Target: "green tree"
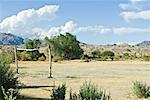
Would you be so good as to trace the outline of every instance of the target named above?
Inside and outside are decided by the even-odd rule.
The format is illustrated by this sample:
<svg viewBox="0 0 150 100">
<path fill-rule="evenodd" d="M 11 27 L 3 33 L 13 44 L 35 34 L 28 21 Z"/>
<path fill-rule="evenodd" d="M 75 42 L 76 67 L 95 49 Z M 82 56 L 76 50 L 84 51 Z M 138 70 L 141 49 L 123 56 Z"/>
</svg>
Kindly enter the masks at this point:
<svg viewBox="0 0 150 100">
<path fill-rule="evenodd" d="M 28 49 L 35 49 L 36 47 L 36 49 L 40 48 L 41 43 L 40 40 L 36 39 L 30 40 L 30 39 L 26 41 L 25 44 L 25 48 Z M 40 58 L 40 54 L 38 50 L 34 50 L 36 51 L 28 51 L 26 52 L 28 55 L 29 53 L 33 61 L 34 59 L 34 61 L 38 60 L 39 56 Z"/>
<path fill-rule="evenodd" d="M 74 59 L 81 58 L 82 54 L 83 54 L 83 50 L 81 49 L 79 45 L 79 41 L 77 41 L 76 37 L 73 35 L 69 33 L 64 33 L 66 34 L 61 34 L 57 36 L 55 36 L 50 39 L 49 40 L 47 36 L 45 39 L 47 42 L 48 40 L 49 46 L 50 44 L 52 51 L 52 55 L 53 53 L 54 57 L 60 57 L 66 59 Z"/>
</svg>

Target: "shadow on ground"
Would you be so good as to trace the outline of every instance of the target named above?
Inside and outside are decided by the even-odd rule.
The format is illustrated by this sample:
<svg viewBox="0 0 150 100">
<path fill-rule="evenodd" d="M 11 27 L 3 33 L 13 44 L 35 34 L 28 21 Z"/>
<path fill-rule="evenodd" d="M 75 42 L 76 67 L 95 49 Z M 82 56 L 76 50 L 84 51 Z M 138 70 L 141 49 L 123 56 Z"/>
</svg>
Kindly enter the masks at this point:
<svg viewBox="0 0 150 100">
<path fill-rule="evenodd" d="M 51 100 L 48 98 L 40 98 L 29 96 L 23 95 L 19 95 L 18 99 L 16 100 Z M 19 86 L 18 89 L 30 89 L 43 88 L 52 87 L 56 87 L 54 86 Z"/>
<path fill-rule="evenodd" d="M 18 98 L 18 100 L 51 100 L 47 98 L 39 98 L 28 96 L 20 95 Z"/>
<path fill-rule="evenodd" d="M 18 89 L 26 89 L 37 88 L 41 88 L 52 87 L 56 87 L 54 86 L 19 86 Z"/>
</svg>

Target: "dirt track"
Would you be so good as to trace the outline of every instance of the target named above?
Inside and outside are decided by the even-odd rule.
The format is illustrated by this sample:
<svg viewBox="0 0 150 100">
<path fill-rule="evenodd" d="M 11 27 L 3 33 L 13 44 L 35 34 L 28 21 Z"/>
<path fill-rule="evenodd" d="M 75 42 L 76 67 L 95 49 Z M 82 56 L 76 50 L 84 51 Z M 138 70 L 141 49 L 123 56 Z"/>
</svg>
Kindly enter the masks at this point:
<svg viewBox="0 0 150 100">
<path fill-rule="evenodd" d="M 47 78 L 48 76 L 48 62 L 19 62 L 19 70 L 20 74 L 19 75 L 19 79 L 22 83 L 26 85 L 21 91 L 21 94 L 35 98 L 43 98 L 43 100 L 50 97 L 50 90 L 53 88 L 50 86 L 57 85 L 61 84 L 66 82 L 67 88 L 68 86 L 67 90 L 68 92 L 71 86 L 72 90 L 78 92 L 79 89 L 83 82 L 88 81 L 94 82 L 95 83 L 103 89 L 106 90 L 111 93 L 113 100 L 132 100 L 134 99 L 131 92 L 132 82 L 137 80 L 148 83 L 150 84 L 150 62 L 145 62 L 133 61 L 135 62 L 129 61 L 118 61 L 110 62 L 112 61 L 101 62 L 95 61 L 87 63 L 88 62 L 74 61 L 64 61 L 60 63 L 54 63 L 53 66 L 53 77 L 55 78 L 51 79 Z M 10 66 L 14 67 L 14 63 Z"/>
</svg>

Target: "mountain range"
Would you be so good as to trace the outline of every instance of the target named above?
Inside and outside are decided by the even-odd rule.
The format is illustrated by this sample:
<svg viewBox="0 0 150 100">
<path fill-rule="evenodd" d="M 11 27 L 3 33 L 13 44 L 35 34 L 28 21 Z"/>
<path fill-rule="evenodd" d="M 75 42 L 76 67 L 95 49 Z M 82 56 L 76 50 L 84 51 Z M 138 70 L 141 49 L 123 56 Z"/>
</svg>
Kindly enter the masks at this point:
<svg viewBox="0 0 150 100">
<path fill-rule="evenodd" d="M 150 46 L 150 41 L 144 41 L 142 42 L 137 44 L 137 46 Z"/>
<path fill-rule="evenodd" d="M 0 45 L 19 45 L 24 44 L 24 39 L 21 37 L 15 35 L 11 33 L 0 33 Z M 143 42 L 136 44 L 136 46 L 150 46 L 150 41 L 143 41 Z M 84 45 L 86 45 L 85 43 Z"/>
<path fill-rule="evenodd" d="M 0 45 L 20 45 L 24 43 L 24 39 L 21 37 L 14 35 L 10 33 L 0 33 Z"/>
</svg>

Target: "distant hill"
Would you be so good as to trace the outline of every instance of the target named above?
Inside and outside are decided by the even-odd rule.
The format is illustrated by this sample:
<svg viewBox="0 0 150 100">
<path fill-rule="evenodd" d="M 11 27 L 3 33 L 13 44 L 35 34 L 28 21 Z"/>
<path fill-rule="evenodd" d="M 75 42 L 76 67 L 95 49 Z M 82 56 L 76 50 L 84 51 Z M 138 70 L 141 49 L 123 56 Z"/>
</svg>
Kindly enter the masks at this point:
<svg viewBox="0 0 150 100">
<path fill-rule="evenodd" d="M 137 54 L 136 55 L 136 56 L 141 57 L 142 55 L 146 55 L 150 56 L 150 51 L 149 53 L 150 49 L 150 41 L 144 41 L 136 45 L 131 45 L 124 43 L 125 44 L 121 44 L 105 45 L 94 45 L 84 44 L 80 45 L 81 47 L 85 52 L 85 54 L 86 54 L 90 55 L 92 51 L 99 50 L 101 51 L 99 52 L 108 51 L 112 51 L 117 55 L 125 55 L 123 54 L 127 53 L 131 55 Z"/>
<path fill-rule="evenodd" d="M 150 41 L 144 41 L 142 42 L 137 44 L 137 46 L 150 46 Z"/>
<path fill-rule="evenodd" d="M 20 45 L 24 43 L 24 39 L 18 36 L 16 36 L 10 33 L 0 33 L 0 45 Z"/>
</svg>

